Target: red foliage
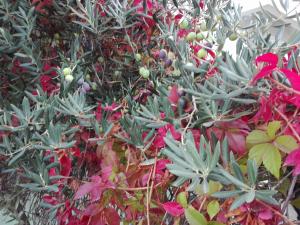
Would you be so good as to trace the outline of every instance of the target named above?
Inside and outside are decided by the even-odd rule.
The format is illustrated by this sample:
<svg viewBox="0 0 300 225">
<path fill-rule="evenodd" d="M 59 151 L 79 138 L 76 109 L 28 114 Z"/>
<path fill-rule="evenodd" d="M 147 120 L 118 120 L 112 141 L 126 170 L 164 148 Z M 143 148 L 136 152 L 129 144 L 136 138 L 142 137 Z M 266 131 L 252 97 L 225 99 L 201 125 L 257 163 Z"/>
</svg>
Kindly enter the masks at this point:
<svg viewBox="0 0 300 225">
<path fill-rule="evenodd" d="M 164 202 L 166 203 L 162 204 L 163 208 L 165 209 L 167 213 L 171 214 L 173 216 L 177 217 L 183 214 L 184 213 L 184 209 L 179 203 L 175 202 Z"/>
</svg>

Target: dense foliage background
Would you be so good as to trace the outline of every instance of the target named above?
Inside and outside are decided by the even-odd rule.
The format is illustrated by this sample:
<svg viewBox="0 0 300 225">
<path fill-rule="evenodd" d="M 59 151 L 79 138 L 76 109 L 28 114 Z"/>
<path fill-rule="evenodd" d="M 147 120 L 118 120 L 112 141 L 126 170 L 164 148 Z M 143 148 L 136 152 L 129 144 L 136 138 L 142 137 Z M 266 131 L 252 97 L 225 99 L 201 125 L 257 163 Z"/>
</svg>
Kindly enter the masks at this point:
<svg viewBox="0 0 300 225">
<path fill-rule="evenodd" d="M 241 8 L 228 0 L 4 0 L 0 0 L 0 170 L 0 206 L 21 224 L 87 224 L 91 225 L 146 224 L 175 224 L 208 225 L 237 224 L 250 225 L 299 224 L 296 220 L 288 217 L 288 206 L 300 207 L 298 177 L 300 173 L 300 119 L 299 34 L 295 34 L 291 40 L 281 40 L 285 25 L 280 22 L 295 12 L 288 8 L 288 1 L 281 1 L 284 12 L 281 18 L 275 18 L 262 10 L 250 24 L 243 25 L 241 18 Z M 223 49 L 226 43 L 236 41 L 236 59 Z M 277 34 L 272 37 L 270 30 L 275 25 L 279 28 Z"/>
</svg>

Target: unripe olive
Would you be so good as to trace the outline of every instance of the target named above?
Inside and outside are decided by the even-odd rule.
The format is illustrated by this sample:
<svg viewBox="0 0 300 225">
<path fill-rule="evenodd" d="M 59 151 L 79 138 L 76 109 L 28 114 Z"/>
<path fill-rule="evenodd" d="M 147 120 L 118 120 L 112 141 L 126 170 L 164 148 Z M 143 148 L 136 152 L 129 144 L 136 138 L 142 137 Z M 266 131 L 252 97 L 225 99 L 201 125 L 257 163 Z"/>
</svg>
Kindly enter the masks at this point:
<svg viewBox="0 0 300 225">
<path fill-rule="evenodd" d="M 189 24 L 188 20 L 184 18 L 180 23 L 179 25 L 181 29 L 187 29 L 189 25 Z"/>
<path fill-rule="evenodd" d="M 238 37 L 236 33 L 232 33 L 229 37 L 230 42 L 231 41 L 235 41 Z"/>
<path fill-rule="evenodd" d="M 150 71 L 145 67 L 140 67 L 139 72 L 139 73 L 143 78 L 148 79 L 150 74 Z"/>
<path fill-rule="evenodd" d="M 137 53 L 136 55 L 135 53 L 135 59 L 137 62 L 141 61 L 142 57 L 141 54 Z"/>
<path fill-rule="evenodd" d="M 92 88 L 93 90 L 97 90 L 97 83 L 96 82 L 92 82 Z"/>
<path fill-rule="evenodd" d="M 91 78 L 90 74 L 87 74 L 85 78 L 87 79 L 85 80 L 90 80 Z"/>
<path fill-rule="evenodd" d="M 191 32 L 187 34 L 189 35 L 186 36 L 186 40 L 190 42 L 191 41 L 195 40 L 197 35 L 196 34 L 195 32 Z"/>
<path fill-rule="evenodd" d="M 55 33 L 54 35 L 54 39 L 59 40 L 60 38 L 60 37 L 59 33 Z"/>
<path fill-rule="evenodd" d="M 72 75 L 69 74 L 65 76 L 65 80 L 68 82 L 72 82 L 74 78 Z"/>
<path fill-rule="evenodd" d="M 104 61 L 105 61 L 103 57 L 98 57 L 97 60 L 99 63 L 104 63 Z"/>
<path fill-rule="evenodd" d="M 205 38 L 203 34 L 199 32 L 198 34 L 197 32 L 196 38 L 199 42 L 200 41 L 204 39 Z"/>
<path fill-rule="evenodd" d="M 63 73 L 65 76 L 70 75 L 71 75 L 72 71 L 70 67 L 65 68 L 63 69 Z"/>
<path fill-rule="evenodd" d="M 207 55 L 207 51 L 203 48 L 199 50 L 197 54 L 197 56 L 201 59 L 206 57 Z"/>
</svg>

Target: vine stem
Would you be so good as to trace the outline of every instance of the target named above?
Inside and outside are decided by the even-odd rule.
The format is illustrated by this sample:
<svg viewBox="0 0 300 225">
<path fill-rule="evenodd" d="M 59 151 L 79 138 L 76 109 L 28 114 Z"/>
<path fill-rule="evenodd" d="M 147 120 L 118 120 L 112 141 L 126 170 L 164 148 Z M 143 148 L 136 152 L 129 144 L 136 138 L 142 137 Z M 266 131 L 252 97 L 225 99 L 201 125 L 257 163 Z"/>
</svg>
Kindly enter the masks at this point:
<svg viewBox="0 0 300 225">
<path fill-rule="evenodd" d="M 295 185 L 296 185 L 297 180 L 298 176 L 294 176 L 292 180 L 292 182 L 289 189 L 287 198 L 286 199 L 283 205 L 282 210 L 284 214 L 288 206 L 289 202 L 292 197 Z"/>
<path fill-rule="evenodd" d="M 155 162 L 149 173 L 149 177 L 147 183 L 147 189 L 146 198 L 147 206 L 146 204 L 147 216 L 147 225 L 151 225 L 150 220 L 150 207 L 151 199 L 153 191 L 153 189 L 155 178 L 156 170 L 157 156 L 155 158 Z M 151 185 L 150 183 L 151 180 Z M 157 155 L 157 151 L 156 154 Z"/>
<path fill-rule="evenodd" d="M 184 136 L 192 121 L 192 119 L 194 115 L 197 111 L 198 110 L 197 107 L 195 98 L 193 95 L 192 99 L 193 105 L 193 110 L 190 115 L 189 118 L 188 124 L 185 127 L 181 135 L 181 141 L 183 145 L 184 143 Z"/>
<path fill-rule="evenodd" d="M 290 123 L 289 119 L 279 110 L 275 107 L 274 106 L 274 110 L 284 119 L 287 124 L 287 125 L 291 130 L 297 139 L 298 142 L 300 142 L 300 138 L 297 132 L 294 128 Z"/>
<path fill-rule="evenodd" d="M 282 214 L 278 211 L 267 204 L 260 200 L 256 200 L 265 207 L 267 207 L 269 209 L 275 214 L 280 217 L 285 221 L 287 225 L 295 225 L 295 223 L 294 223 L 288 219 L 285 215 Z"/>
<path fill-rule="evenodd" d="M 284 89 L 297 95 L 300 95 L 300 92 L 292 88 L 285 85 L 274 79 L 270 78 L 270 80 L 280 87 Z"/>
<path fill-rule="evenodd" d="M 278 183 L 271 188 L 274 190 L 280 186 L 284 181 L 285 180 L 294 172 L 292 171 L 290 172 L 280 180 L 277 182 Z"/>
<path fill-rule="evenodd" d="M 134 188 L 124 187 L 120 187 L 116 188 L 117 190 L 128 191 L 141 191 L 149 189 L 149 187 L 145 186 L 147 187 L 138 187 Z M 161 185 L 162 184 L 161 182 L 156 185 L 153 187 L 155 188 Z"/>
</svg>

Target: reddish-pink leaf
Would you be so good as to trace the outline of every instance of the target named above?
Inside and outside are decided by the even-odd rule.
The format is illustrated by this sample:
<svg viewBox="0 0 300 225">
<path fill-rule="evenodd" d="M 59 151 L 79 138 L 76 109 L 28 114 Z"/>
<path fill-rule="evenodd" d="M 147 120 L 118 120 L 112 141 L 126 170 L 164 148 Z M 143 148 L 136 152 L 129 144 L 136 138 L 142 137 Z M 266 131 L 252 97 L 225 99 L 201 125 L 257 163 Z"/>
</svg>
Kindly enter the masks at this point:
<svg viewBox="0 0 300 225">
<path fill-rule="evenodd" d="M 163 207 L 166 211 L 168 213 L 171 215 L 176 217 L 182 215 L 184 213 L 184 209 L 179 203 L 175 202 L 167 202 L 161 205 L 163 206 Z"/>
<path fill-rule="evenodd" d="M 291 84 L 292 88 L 298 91 L 300 91 L 300 76 L 296 73 L 290 70 L 286 69 L 281 69 L 281 70 L 285 75 L 287 77 Z"/>
<path fill-rule="evenodd" d="M 272 71 L 276 68 L 278 61 L 278 57 L 276 54 L 270 53 L 266 53 L 256 58 L 256 64 L 261 63 L 266 63 L 269 65 L 264 66 L 258 74 L 256 74 L 252 80 L 252 83 L 254 83 L 258 80 L 266 76 L 270 75 Z"/>
<path fill-rule="evenodd" d="M 84 184 L 79 187 L 79 188 L 75 194 L 74 199 L 76 200 L 81 198 L 87 194 L 91 192 L 94 187 L 94 184 L 92 182 L 88 182 Z"/>
<path fill-rule="evenodd" d="M 297 149 L 290 153 L 287 157 L 284 164 L 286 166 L 294 166 L 294 168 L 293 175 L 296 176 L 300 174 L 300 148 L 298 149 Z"/>
<path fill-rule="evenodd" d="M 59 162 L 60 160 L 60 168 L 61 166 L 60 174 L 63 176 L 69 176 L 71 172 L 72 166 L 71 160 L 68 156 L 64 154 L 60 159 Z"/>
<path fill-rule="evenodd" d="M 83 212 L 83 215 L 86 216 L 93 216 L 97 214 L 101 208 L 100 209 L 98 204 L 89 204 L 91 205 L 87 206 Z"/>
<path fill-rule="evenodd" d="M 230 132 L 226 132 L 226 135 L 228 139 L 228 143 L 230 148 L 231 149 L 235 152 L 240 155 L 244 154 L 246 150 L 246 139 L 245 134 L 241 133 L 240 131 L 232 132 L 228 131 Z"/>
<path fill-rule="evenodd" d="M 264 54 L 256 58 L 256 64 L 263 62 L 267 63 L 274 66 L 275 67 L 277 65 L 278 61 L 278 56 L 276 54 L 272 53 L 267 53 L 265 54 Z"/>
<path fill-rule="evenodd" d="M 293 151 L 287 156 L 284 164 L 287 165 L 295 166 L 298 163 L 300 163 L 300 149 L 297 149 Z"/>
<path fill-rule="evenodd" d="M 271 105 L 269 99 L 268 99 L 264 96 L 263 95 L 260 99 L 260 106 L 258 111 L 254 117 L 253 118 L 254 122 L 256 123 L 261 119 L 263 119 L 266 123 L 270 121 L 272 117 L 272 112 Z"/>
<path fill-rule="evenodd" d="M 269 220 L 273 218 L 273 214 L 271 210 L 267 209 L 264 209 L 266 210 L 260 212 L 258 216 L 260 219 L 265 220 Z"/>
<path fill-rule="evenodd" d="M 164 138 L 165 138 L 168 131 L 170 131 L 172 135 L 175 140 L 179 140 L 181 138 L 181 134 L 180 133 L 176 131 L 175 127 L 171 124 L 168 124 L 164 126 L 159 128 L 157 131 L 157 134 L 153 142 L 153 146 L 156 148 L 163 148 L 165 145 Z"/>
<path fill-rule="evenodd" d="M 178 90 L 178 89 L 176 85 L 174 85 L 171 89 L 168 96 L 169 101 L 173 104 L 177 104 L 180 96 L 179 97 Z"/>
<path fill-rule="evenodd" d="M 115 209 L 111 208 L 105 208 L 104 211 L 104 215 L 108 224 L 109 225 L 120 225 L 120 217 L 118 213 L 117 213 Z"/>
<path fill-rule="evenodd" d="M 271 65 L 272 66 L 267 66 L 263 68 L 262 69 L 262 70 L 253 77 L 252 82 L 253 83 L 255 84 L 258 80 L 267 76 L 270 75 L 273 70 L 274 70 L 275 66 Z"/>
</svg>

